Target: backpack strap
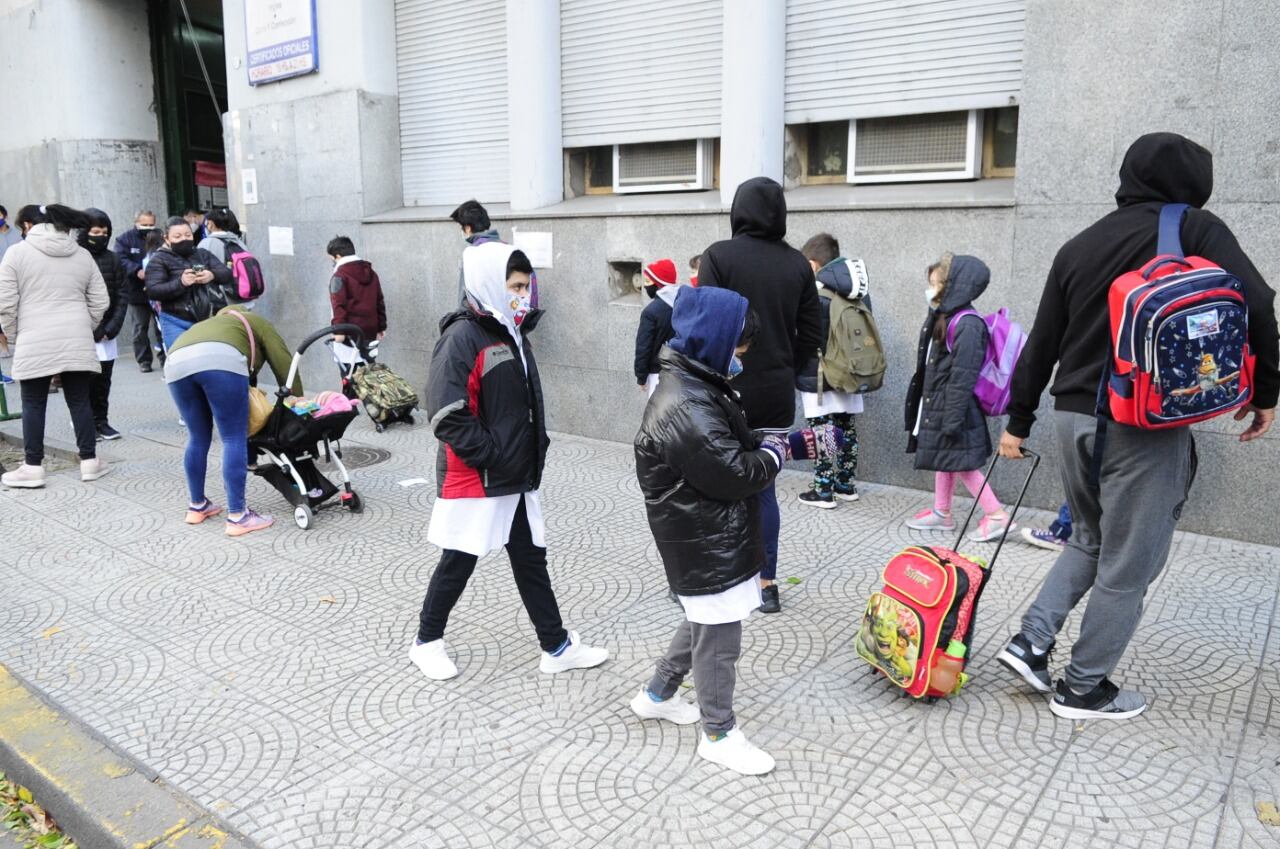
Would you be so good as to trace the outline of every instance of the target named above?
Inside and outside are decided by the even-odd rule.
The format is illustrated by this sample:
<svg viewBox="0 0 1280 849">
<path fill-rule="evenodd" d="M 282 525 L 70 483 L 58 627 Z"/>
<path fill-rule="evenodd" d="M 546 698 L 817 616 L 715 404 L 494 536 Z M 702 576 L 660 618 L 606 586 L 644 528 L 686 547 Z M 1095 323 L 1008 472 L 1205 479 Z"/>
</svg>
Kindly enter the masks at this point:
<svg viewBox="0 0 1280 849">
<path fill-rule="evenodd" d="M 1182 219 L 1190 205 L 1181 203 L 1177 204 L 1167 204 L 1162 207 L 1159 214 L 1157 256 L 1170 255 L 1181 258 L 1185 256 L 1181 243 L 1180 234 Z"/>
<path fill-rule="evenodd" d="M 959 319 L 971 315 L 981 318 L 980 314 L 974 308 L 968 308 L 955 313 L 949 318 L 946 336 L 946 343 L 948 352 L 950 352 L 954 342 L 954 338 Z"/>
<path fill-rule="evenodd" d="M 237 317 L 244 327 L 247 335 L 250 349 L 249 364 L 250 373 L 254 372 L 256 357 L 256 343 L 254 334 L 249 322 L 245 316 L 237 310 L 232 309 L 226 312 Z"/>
</svg>

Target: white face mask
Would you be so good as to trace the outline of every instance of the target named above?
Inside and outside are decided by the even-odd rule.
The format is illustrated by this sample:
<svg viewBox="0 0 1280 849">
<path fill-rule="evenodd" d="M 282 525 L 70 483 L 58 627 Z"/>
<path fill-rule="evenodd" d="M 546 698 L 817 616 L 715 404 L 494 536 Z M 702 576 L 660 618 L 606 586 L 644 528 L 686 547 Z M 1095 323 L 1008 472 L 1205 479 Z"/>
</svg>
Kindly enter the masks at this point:
<svg viewBox="0 0 1280 849">
<path fill-rule="evenodd" d="M 927 303 L 932 307 L 936 299 L 936 290 L 932 286 L 926 287 L 925 294 Z"/>
</svg>

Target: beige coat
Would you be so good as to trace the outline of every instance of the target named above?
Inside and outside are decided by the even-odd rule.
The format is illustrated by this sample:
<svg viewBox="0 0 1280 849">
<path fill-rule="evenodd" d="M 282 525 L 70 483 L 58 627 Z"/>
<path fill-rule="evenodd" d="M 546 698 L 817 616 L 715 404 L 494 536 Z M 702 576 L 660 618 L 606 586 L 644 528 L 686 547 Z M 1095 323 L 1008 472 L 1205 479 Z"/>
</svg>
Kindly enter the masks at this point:
<svg viewBox="0 0 1280 849">
<path fill-rule="evenodd" d="M 100 372 L 93 334 L 109 305 L 109 296 L 101 274 L 88 251 L 78 246 L 71 234 L 59 232 L 50 225 L 41 224 L 32 227 L 24 241 L 6 251 L 0 263 L 0 329 L 14 347 L 12 376 L 20 381 L 71 371 Z"/>
</svg>

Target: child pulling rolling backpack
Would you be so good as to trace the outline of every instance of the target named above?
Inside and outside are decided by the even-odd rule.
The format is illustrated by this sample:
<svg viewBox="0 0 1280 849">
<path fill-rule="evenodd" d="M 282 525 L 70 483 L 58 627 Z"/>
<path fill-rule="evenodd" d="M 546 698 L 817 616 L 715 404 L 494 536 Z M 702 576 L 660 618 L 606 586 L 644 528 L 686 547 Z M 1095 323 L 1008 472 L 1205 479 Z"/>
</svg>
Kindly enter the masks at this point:
<svg viewBox="0 0 1280 849">
<path fill-rule="evenodd" d="M 977 605 L 1032 478 L 1040 462 L 1039 454 L 1023 449 L 1033 462 L 990 563 L 939 547 L 911 546 L 890 559 L 883 572 L 884 587 L 869 598 L 855 646 L 860 656 L 910 696 L 931 701 L 957 694 L 970 677 L 964 671 L 972 642 Z M 976 500 L 957 536 L 956 549 L 960 546 L 977 507 Z M 983 486 L 987 486 L 998 459 L 997 453 L 988 467 Z"/>
</svg>

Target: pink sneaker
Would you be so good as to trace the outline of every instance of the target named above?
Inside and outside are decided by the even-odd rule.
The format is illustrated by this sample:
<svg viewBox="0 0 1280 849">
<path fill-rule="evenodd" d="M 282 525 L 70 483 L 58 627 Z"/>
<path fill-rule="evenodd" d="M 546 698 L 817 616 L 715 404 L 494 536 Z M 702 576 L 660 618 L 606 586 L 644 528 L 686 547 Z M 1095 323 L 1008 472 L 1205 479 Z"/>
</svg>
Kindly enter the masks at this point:
<svg viewBox="0 0 1280 849">
<path fill-rule="evenodd" d="M 1010 516 L 1002 511 L 1000 514 L 983 516 L 979 521 L 977 529 L 968 536 L 970 540 L 976 542 L 984 542 L 993 541 L 1000 538 L 1006 531 L 1011 532 L 1017 527 L 1010 522 Z"/>
<path fill-rule="evenodd" d="M 906 522 L 907 527 L 916 530 L 931 530 L 954 531 L 956 526 L 953 517 L 949 514 L 942 514 L 931 508 L 926 508 L 918 513 L 911 519 Z"/>
<path fill-rule="evenodd" d="M 202 523 L 207 519 L 217 515 L 221 513 L 223 508 L 213 503 L 207 497 L 201 506 L 195 507 L 189 506 L 185 518 L 185 523 L 193 525 Z"/>
<path fill-rule="evenodd" d="M 270 527 L 275 521 L 270 515 L 260 515 L 253 511 L 247 509 L 239 519 L 227 518 L 225 532 L 229 536 L 239 536 Z"/>
</svg>

